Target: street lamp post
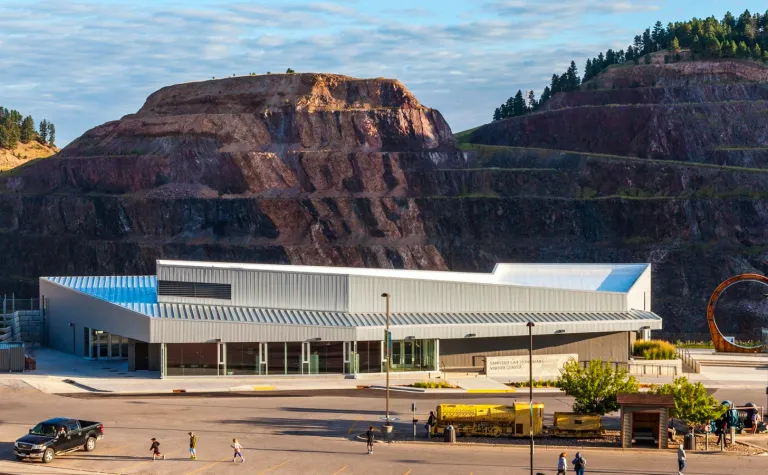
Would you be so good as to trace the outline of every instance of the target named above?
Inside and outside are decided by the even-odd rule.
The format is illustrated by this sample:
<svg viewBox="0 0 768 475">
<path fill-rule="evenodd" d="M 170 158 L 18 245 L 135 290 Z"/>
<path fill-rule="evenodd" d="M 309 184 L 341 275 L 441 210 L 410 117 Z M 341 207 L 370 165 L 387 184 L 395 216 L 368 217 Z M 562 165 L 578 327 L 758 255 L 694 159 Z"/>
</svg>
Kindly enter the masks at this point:
<svg viewBox="0 0 768 475">
<path fill-rule="evenodd" d="M 534 443 L 534 435 L 533 428 L 534 424 L 533 413 L 533 389 L 532 366 L 532 355 L 533 347 L 532 328 L 535 326 L 534 323 L 529 321 L 527 325 L 529 332 L 529 411 L 530 423 L 529 427 L 530 441 L 530 475 L 533 475 Z"/>
<path fill-rule="evenodd" d="M 384 293 L 380 296 L 386 299 L 386 322 L 385 341 L 386 373 L 386 421 L 385 425 L 390 426 L 390 415 L 389 411 L 390 403 L 390 344 L 389 328 L 390 324 L 390 293 Z"/>
</svg>

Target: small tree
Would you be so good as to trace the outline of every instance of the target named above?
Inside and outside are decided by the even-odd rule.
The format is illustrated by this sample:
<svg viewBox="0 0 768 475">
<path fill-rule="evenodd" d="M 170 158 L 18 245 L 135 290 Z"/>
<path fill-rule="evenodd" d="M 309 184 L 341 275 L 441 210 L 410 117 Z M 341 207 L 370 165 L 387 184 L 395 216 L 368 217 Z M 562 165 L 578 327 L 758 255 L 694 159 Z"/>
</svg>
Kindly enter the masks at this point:
<svg viewBox="0 0 768 475">
<path fill-rule="evenodd" d="M 47 140 L 48 134 L 48 121 L 44 119 L 40 122 L 39 129 L 39 138 L 42 143 L 45 144 Z"/>
<path fill-rule="evenodd" d="M 674 397 L 674 407 L 671 411 L 671 417 L 687 420 L 689 424 L 696 425 L 705 424 L 722 416 L 725 410 L 724 406 L 719 405 L 717 400 L 713 397 L 708 395 L 705 388 L 700 382 L 694 383 L 689 382 L 686 377 L 674 378 L 673 383 L 667 383 L 656 388 L 651 391 L 653 394 L 670 395 Z"/>
<path fill-rule="evenodd" d="M 53 123 L 49 123 L 48 128 L 48 133 L 49 137 L 48 140 L 49 144 L 51 147 L 55 147 L 55 127 Z"/>
<path fill-rule="evenodd" d="M 679 41 L 677 37 L 674 37 L 670 43 L 670 47 L 669 48 L 671 52 L 678 53 L 680 50 L 680 45 Z"/>
<path fill-rule="evenodd" d="M 288 68 L 286 71 L 287 74 L 292 74 L 296 72 L 292 69 L 292 68 Z"/>
<path fill-rule="evenodd" d="M 31 116 L 26 116 L 23 120 L 20 133 L 20 138 L 23 143 L 29 143 L 33 138 L 35 134 L 35 125 L 33 120 Z"/>
<path fill-rule="evenodd" d="M 613 369 L 610 364 L 598 360 L 589 362 L 585 369 L 576 361 L 570 361 L 565 364 L 557 381 L 557 387 L 576 399 L 573 408 L 574 412 L 584 414 L 588 413 L 601 415 L 618 410 L 619 406 L 616 399 L 617 393 L 638 393 L 639 386 L 637 381 L 633 376 L 629 375 L 627 370 L 622 368 Z"/>
</svg>

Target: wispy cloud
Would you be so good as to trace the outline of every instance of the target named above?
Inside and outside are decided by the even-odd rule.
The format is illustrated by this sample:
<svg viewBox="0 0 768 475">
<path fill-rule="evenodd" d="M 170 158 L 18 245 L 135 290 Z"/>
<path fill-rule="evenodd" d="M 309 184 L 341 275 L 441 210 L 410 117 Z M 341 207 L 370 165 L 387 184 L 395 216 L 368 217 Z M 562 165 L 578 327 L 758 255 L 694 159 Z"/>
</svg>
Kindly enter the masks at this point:
<svg viewBox="0 0 768 475">
<path fill-rule="evenodd" d="M 426 105 L 440 109 L 456 131 L 488 121 L 494 107 L 518 88 L 542 88 L 553 71 L 564 70 L 572 58 L 582 65 L 587 56 L 630 40 L 630 35 L 615 27 L 611 16 L 656 8 L 656 3 L 563 0 L 555 1 L 500 0 L 470 8 L 452 6 L 451 2 L 427 0 L 416 9 L 402 10 L 371 0 L 314 2 L 310 0 L 234 2 L 125 0 L 107 4 L 87 1 L 63 2 L 49 0 L 36 2 L 0 3 L 0 62 L 3 71 L 0 86 L 0 104 L 55 121 L 60 144 L 75 138 L 89 128 L 137 110 L 151 92 L 165 85 L 253 72 L 282 71 L 289 67 L 299 71 L 332 72 L 362 77 L 393 76 L 403 81 Z"/>
</svg>

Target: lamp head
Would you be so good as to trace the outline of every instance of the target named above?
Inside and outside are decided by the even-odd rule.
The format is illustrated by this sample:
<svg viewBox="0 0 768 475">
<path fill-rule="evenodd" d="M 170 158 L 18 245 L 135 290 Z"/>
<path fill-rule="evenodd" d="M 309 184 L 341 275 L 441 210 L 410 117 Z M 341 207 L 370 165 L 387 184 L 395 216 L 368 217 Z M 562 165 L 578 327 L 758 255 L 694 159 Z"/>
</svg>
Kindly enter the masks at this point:
<svg viewBox="0 0 768 475">
<path fill-rule="evenodd" d="M 388 298 L 390 296 L 389 293 L 383 293 L 382 292 L 381 297 Z"/>
<path fill-rule="evenodd" d="M 533 327 L 535 327 L 535 324 L 533 322 L 529 321 L 526 326 L 530 328 Z"/>
</svg>

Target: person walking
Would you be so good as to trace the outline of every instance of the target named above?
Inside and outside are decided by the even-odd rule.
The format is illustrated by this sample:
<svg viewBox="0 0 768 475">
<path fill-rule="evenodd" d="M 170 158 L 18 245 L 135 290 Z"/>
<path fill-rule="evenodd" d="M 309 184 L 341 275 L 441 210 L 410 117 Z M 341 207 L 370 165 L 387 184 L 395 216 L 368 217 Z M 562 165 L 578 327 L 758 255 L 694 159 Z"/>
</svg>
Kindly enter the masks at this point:
<svg viewBox="0 0 768 475">
<path fill-rule="evenodd" d="M 726 412 L 722 417 L 718 425 L 718 439 L 717 444 L 719 445 L 721 444 L 727 448 L 728 442 L 726 435 L 728 431 L 728 418 Z"/>
<path fill-rule="evenodd" d="M 233 439 L 233 443 L 231 446 L 234 450 L 232 461 L 234 464 L 236 457 L 240 457 L 242 463 L 244 463 L 245 462 L 244 457 L 242 454 L 242 447 L 236 438 Z"/>
<path fill-rule="evenodd" d="M 430 413 L 427 421 L 425 426 L 427 434 L 427 438 L 431 436 L 431 430 L 434 425 L 435 425 L 436 419 L 435 414 L 434 416 L 434 411 L 430 411 Z"/>
<path fill-rule="evenodd" d="M 586 461 L 581 455 L 580 452 L 577 452 L 572 462 L 574 466 L 574 468 L 576 475 L 584 475 L 585 471 Z"/>
<path fill-rule="evenodd" d="M 559 457 L 557 467 L 557 475 L 567 475 L 567 457 L 566 459 L 567 454 L 566 452 L 562 452 Z"/>
<path fill-rule="evenodd" d="M 754 409 L 752 413 L 751 419 L 753 434 L 757 434 L 759 419 L 758 413 L 757 409 Z"/>
<path fill-rule="evenodd" d="M 368 431 L 366 433 L 367 447 L 367 451 L 368 455 L 373 454 L 374 434 L 374 427 L 370 426 Z"/>
<path fill-rule="evenodd" d="M 678 465 L 679 469 L 678 474 L 681 475 L 683 474 L 683 471 L 686 465 L 686 454 L 684 449 L 682 443 L 681 443 L 678 448 Z"/>
<path fill-rule="evenodd" d="M 150 449 L 153 452 L 152 457 L 153 462 L 156 458 L 161 457 L 164 461 L 165 457 L 160 451 L 159 448 L 160 442 L 155 438 L 151 439 L 152 443 Z"/>
<path fill-rule="evenodd" d="M 193 432 L 189 432 L 188 435 L 190 436 L 189 445 L 190 458 L 195 461 L 197 457 L 196 450 L 197 437 L 196 436 Z"/>
</svg>

